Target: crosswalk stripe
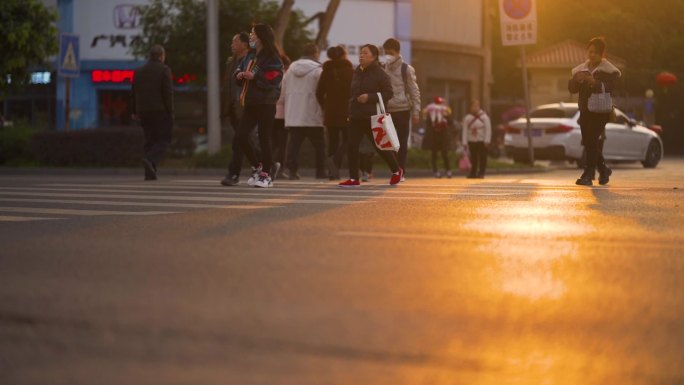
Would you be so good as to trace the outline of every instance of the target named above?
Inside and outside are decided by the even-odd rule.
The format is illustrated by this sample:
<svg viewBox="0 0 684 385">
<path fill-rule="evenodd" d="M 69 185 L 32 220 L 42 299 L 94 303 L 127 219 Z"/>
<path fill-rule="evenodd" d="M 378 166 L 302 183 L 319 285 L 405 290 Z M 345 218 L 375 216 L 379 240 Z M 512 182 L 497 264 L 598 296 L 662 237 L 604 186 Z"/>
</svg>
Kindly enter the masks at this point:
<svg viewBox="0 0 684 385">
<path fill-rule="evenodd" d="M 55 214 L 83 216 L 121 215 L 127 216 L 131 215 L 136 216 L 143 216 L 167 214 L 172 214 L 177 212 L 165 211 L 143 211 L 139 212 L 123 211 L 97 210 L 60 209 L 54 208 L 17 207 L 0 207 L 0 212 L 28 213 L 45 214 Z"/>
<path fill-rule="evenodd" d="M 94 200 L 90 200 L 86 201 L 82 200 L 50 199 L 13 198 L 4 198 L 0 197 L 0 202 L 15 202 L 38 203 L 60 203 L 65 204 L 88 205 L 117 206 L 132 206 L 155 207 L 188 208 L 205 208 L 228 209 L 261 209 L 281 207 L 276 205 L 244 205 L 240 204 L 230 205 L 211 204 L 191 203 L 171 203 L 149 202 L 112 201 Z"/>
<path fill-rule="evenodd" d="M 34 217 L 11 216 L 10 216 L 0 215 L 0 222 L 23 222 L 34 221 L 47 220 L 51 220 L 64 219 L 62 218 L 56 218 Z"/>
<path fill-rule="evenodd" d="M 170 191 L 160 189 L 156 190 L 107 189 L 93 188 L 48 188 L 44 187 L 24 188 L 4 188 L 0 187 L 0 196 L 5 191 L 57 191 L 92 192 L 125 193 L 154 194 L 163 193 L 168 194 L 191 195 L 207 195 L 258 196 L 271 197 L 278 196 L 283 190 L 279 189 L 276 191 L 264 192 L 242 189 L 236 189 L 228 191 L 194 191 L 190 190 Z M 311 192 L 316 193 L 309 196 L 333 198 L 354 199 L 363 199 L 400 200 L 404 199 L 421 200 L 443 200 L 450 197 L 457 196 L 495 196 L 518 195 L 527 194 L 527 192 L 506 192 L 502 191 L 494 192 L 462 191 L 455 191 L 446 193 L 432 192 L 428 192 L 432 195 L 436 195 L 436 197 L 417 196 L 391 196 L 399 194 L 384 195 L 380 195 L 377 190 L 368 195 L 357 195 L 358 190 L 348 192 L 343 194 L 328 194 L 323 191 L 310 191 L 299 189 L 290 189 L 300 194 Z M 408 192 L 403 195 L 411 194 L 416 195 L 429 194 L 426 192 Z M 283 195 L 289 197 L 295 195 Z"/>
<path fill-rule="evenodd" d="M 536 179 L 498 179 L 494 180 L 484 179 L 476 179 L 454 178 L 449 180 L 444 180 L 444 183 L 422 183 L 427 179 L 421 179 L 421 183 L 415 184 L 408 182 L 402 182 L 395 191 L 399 191 L 405 189 L 450 189 L 463 187 L 488 189 L 495 188 L 534 189 L 569 189 L 573 190 L 580 189 L 586 189 L 586 186 L 576 186 L 574 183 L 575 179 L 570 179 L 565 183 L 558 183 L 558 180 Z M 337 182 L 297 181 L 286 181 L 274 181 L 274 189 L 279 189 L 283 186 L 309 186 L 323 188 L 337 188 Z M 178 179 L 167 182 L 155 182 L 155 184 L 170 183 L 187 184 L 218 185 L 218 179 L 210 180 L 203 179 L 191 180 Z M 362 182 L 361 189 L 390 188 L 395 189 L 380 180 L 375 180 L 372 182 Z M 612 189 L 639 190 L 647 188 L 636 186 L 611 186 Z M 148 183 L 147 186 L 153 186 Z M 141 181 L 140 185 L 144 185 Z"/>
<path fill-rule="evenodd" d="M 161 195 L 147 196 L 120 194 L 77 194 L 21 192 L 0 192 L 0 196 L 14 196 L 18 195 L 23 196 L 46 197 L 83 198 L 129 199 L 143 200 L 196 201 L 221 202 L 240 202 L 270 204 L 289 204 L 293 203 L 302 204 L 317 204 L 332 205 L 361 203 L 364 201 L 323 199 L 275 198 L 266 199 L 252 198 L 210 197 L 197 197 Z"/>
</svg>

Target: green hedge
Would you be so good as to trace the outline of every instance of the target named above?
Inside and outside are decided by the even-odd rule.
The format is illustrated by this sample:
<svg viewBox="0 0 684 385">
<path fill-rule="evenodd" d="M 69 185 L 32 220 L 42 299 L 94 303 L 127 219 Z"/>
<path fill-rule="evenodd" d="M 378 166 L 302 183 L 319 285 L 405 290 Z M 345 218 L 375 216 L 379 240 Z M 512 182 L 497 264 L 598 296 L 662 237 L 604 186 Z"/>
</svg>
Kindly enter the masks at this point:
<svg viewBox="0 0 684 385">
<path fill-rule="evenodd" d="M 18 123 L 13 126 L 7 127 L 0 127 L 0 164 L 7 165 L 15 165 L 28 163 L 32 161 L 32 154 L 30 150 L 30 142 L 31 138 L 37 131 L 30 126 L 22 123 Z"/>
<path fill-rule="evenodd" d="M 48 166 L 86 166 L 90 167 L 103 166 L 130 166 L 139 165 L 142 156 L 144 139 L 141 130 L 133 128 L 109 128 L 105 129 L 92 129 L 64 132 L 57 132 L 53 131 L 36 133 L 31 139 L 31 151 L 34 157 L 40 164 Z"/>
</svg>

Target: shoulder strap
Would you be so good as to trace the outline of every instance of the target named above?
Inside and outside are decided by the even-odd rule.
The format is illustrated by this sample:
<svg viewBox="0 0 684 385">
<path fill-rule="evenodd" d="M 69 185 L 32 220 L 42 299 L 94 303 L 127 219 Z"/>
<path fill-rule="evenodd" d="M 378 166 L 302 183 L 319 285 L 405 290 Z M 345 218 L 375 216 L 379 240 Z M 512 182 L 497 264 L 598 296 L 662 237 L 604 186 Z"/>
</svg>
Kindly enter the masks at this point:
<svg viewBox="0 0 684 385">
<path fill-rule="evenodd" d="M 379 116 L 381 114 L 384 115 L 386 114 L 386 112 L 382 96 L 383 95 L 379 92 L 377 93 L 378 101 L 376 104 L 376 111 Z"/>
<path fill-rule="evenodd" d="M 484 124 L 484 122 L 481 118 L 481 113 L 478 112 L 477 115 L 473 115 L 473 118 L 468 125 L 468 129 L 470 129 L 473 124 L 478 120 L 482 121 Z"/>
<path fill-rule="evenodd" d="M 404 62 L 403 61 L 401 68 L 401 72 L 403 83 L 406 98 L 408 101 L 410 106 L 413 107 L 413 103 L 411 98 L 410 95 L 408 85 L 408 64 Z"/>
</svg>

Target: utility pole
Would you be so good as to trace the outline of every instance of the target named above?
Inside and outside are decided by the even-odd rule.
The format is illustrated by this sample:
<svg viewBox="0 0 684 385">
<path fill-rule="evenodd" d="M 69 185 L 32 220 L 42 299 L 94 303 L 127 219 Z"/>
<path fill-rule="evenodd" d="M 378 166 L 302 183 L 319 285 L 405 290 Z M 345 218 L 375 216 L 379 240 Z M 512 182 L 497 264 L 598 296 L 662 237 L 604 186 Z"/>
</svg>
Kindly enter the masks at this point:
<svg viewBox="0 0 684 385">
<path fill-rule="evenodd" d="M 219 153 L 221 146 L 220 102 L 219 88 L 220 86 L 219 63 L 218 34 L 218 22 L 219 0 L 206 0 L 207 22 L 207 122 L 208 144 L 208 153 L 211 155 Z"/>
</svg>

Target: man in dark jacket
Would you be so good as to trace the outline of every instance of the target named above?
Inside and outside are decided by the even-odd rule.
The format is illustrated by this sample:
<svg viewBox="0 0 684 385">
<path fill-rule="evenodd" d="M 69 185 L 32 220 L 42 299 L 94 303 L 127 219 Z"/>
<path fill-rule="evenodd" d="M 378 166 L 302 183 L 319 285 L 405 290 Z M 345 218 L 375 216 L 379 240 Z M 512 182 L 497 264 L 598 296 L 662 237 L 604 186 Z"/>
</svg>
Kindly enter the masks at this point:
<svg viewBox="0 0 684 385">
<path fill-rule="evenodd" d="M 155 45 L 150 49 L 149 60 L 145 65 L 139 68 L 135 72 L 132 88 L 132 101 L 133 117 L 135 121 L 139 119 L 145 135 L 144 156 L 142 160 L 145 171 L 145 180 L 157 180 L 157 165 L 162 158 L 166 148 L 171 141 L 173 121 L 173 88 L 170 68 L 164 64 L 165 58 L 164 48 L 160 45 Z"/>
<path fill-rule="evenodd" d="M 242 116 L 243 108 L 240 103 L 240 95 L 241 89 L 234 80 L 234 75 L 239 68 L 242 61 L 249 52 L 249 34 L 245 32 L 241 32 L 233 36 L 231 46 L 232 56 L 226 61 L 226 70 L 224 76 L 224 89 L 225 91 L 223 109 L 224 116 L 228 117 L 233 130 L 236 134 Z M 233 186 L 239 183 L 240 172 L 244 155 L 234 135 L 232 142 L 232 155 L 227 176 L 221 183 L 226 186 Z M 250 136 L 250 143 L 256 147 L 254 138 Z M 230 172 L 230 170 L 237 170 L 236 174 Z"/>
</svg>

